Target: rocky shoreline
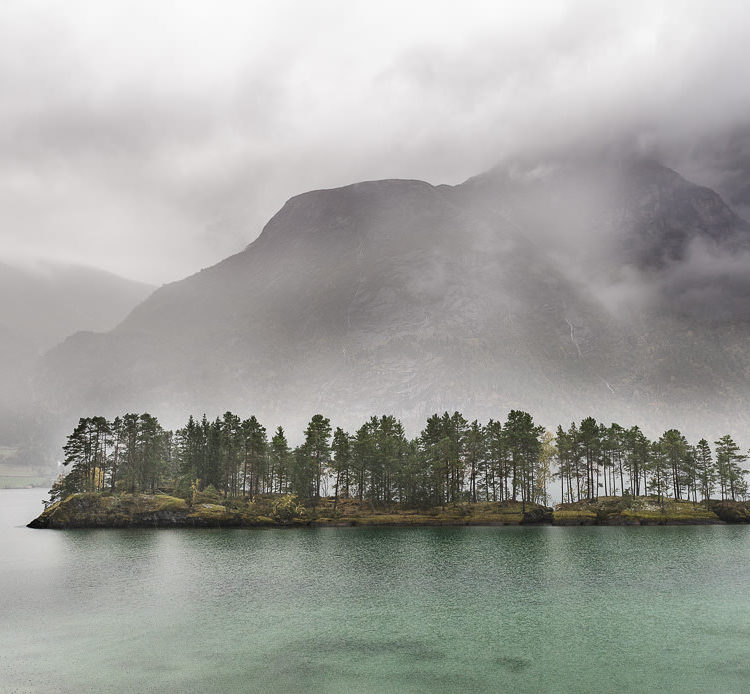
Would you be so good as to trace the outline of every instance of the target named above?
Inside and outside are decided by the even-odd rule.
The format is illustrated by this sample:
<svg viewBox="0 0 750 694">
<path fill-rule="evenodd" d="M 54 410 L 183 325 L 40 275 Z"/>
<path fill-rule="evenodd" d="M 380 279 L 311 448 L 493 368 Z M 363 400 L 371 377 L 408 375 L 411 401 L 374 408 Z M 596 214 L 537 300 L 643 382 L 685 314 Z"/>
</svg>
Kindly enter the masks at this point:
<svg viewBox="0 0 750 694">
<path fill-rule="evenodd" d="M 51 506 L 27 525 L 31 528 L 61 529 L 88 528 L 277 528 L 302 527 L 405 527 L 547 525 L 564 526 L 705 525 L 750 523 L 750 502 L 712 501 L 698 504 L 671 500 L 657 502 L 652 498 L 627 499 L 608 497 L 571 504 L 560 504 L 554 508 L 517 502 L 490 502 L 478 504 L 457 504 L 425 510 L 392 509 L 388 512 L 361 508 L 347 500 L 340 501 L 336 512 L 332 510 L 332 500 L 325 499 L 316 510 L 300 507 L 292 514 L 281 515 L 271 501 L 219 503 L 204 501 L 189 503 L 186 499 L 165 495 L 85 493 L 73 495 Z"/>
</svg>

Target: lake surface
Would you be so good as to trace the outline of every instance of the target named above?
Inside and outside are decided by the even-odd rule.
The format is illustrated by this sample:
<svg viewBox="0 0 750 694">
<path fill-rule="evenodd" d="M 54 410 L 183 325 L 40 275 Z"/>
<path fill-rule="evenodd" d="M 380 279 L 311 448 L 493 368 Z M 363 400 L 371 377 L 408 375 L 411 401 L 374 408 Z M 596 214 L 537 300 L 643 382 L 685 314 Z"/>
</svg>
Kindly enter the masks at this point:
<svg viewBox="0 0 750 694">
<path fill-rule="evenodd" d="M 430 692 L 596 693 L 695 692 L 750 692 L 750 526 L 556 528 L 536 527 L 249 530 L 138 530 L 52 531 L 21 528 L 40 510 L 41 490 L 0 490 L 0 692 L 9 692 Z"/>
</svg>

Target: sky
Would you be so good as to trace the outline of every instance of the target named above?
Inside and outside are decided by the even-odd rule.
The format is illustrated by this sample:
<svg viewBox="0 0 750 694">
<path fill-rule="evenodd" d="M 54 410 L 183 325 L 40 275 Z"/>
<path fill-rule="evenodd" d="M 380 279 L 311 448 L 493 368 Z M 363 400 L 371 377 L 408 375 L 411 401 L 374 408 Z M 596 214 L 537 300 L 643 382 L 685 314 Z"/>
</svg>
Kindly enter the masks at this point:
<svg viewBox="0 0 750 694">
<path fill-rule="evenodd" d="M 688 162 L 706 141 L 732 143 L 732 135 L 748 124 L 750 83 L 746 76 L 750 7 L 744 0 L 675 1 L 401 2 L 304 1 L 238 2 L 71 0 L 3 0 L 0 11 L 0 261 L 53 260 L 94 266 L 155 285 L 179 279 L 244 248 L 288 198 L 303 191 L 377 178 L 414 178 L 451 185 L 515 157 L 539 157 L 568 148 L 615 143 L 683 163 L 697 179 L 711 174 Z"/>
</svg>

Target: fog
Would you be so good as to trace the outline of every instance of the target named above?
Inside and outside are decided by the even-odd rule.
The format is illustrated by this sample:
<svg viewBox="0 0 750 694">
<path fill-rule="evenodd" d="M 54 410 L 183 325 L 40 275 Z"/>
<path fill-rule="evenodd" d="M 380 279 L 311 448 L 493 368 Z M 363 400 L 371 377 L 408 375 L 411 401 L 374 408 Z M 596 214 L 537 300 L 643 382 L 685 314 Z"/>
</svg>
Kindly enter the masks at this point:
<svg viewBox="0 0 750 694">
<path fill-rule="evenodd" d="M 736 171 L 749 148 L 746 133 L 750 88 L 743 76 L 750 12 L 743 2 L 673 2 L 537 2 L 530 8 L 515 2 L 353 4 L 344 2 L 166 3 L 9 0 L 0 7 L 0 207 L 2 211 L 2 261 L 43 258 L 96 266 L 126 277 L 157 284 L 180 278 L 243 248 L 292 194 L 361 180 L 396 177 L 454 184 L 493 166 L 524 158 L 531 162 L 586 148 L 607 146 L 656 157 L 725 194 L 741 212 L 748 209 L 750 182 Z"/>
<path fill-rule="evenodd" d="M 0 287 L 10 300 L 0 312 L 5 393 L 0 408 L 16 417 L 0 438 L 15 445 L 37 426 L 37 411 L 48 408 L 56 445 L 80 415 L 151 409 L 173 427 L 189 415 L 232 408 L 295 428 L 318 409 L 352 427 L 364 416 L 388 410 L 403 418 L 413 434 L 431 411 L 463 409 L 472 417 L 501 417 L 511 407 L 532 411 L 549 426 L 593 413 L 659 429 L 673 425 L 701 435 L 745 428 L 750 241 L 750 140 L 750 87 L 743 77 L 750 11 L 740 2 L 613 2 L 590 1 L 429 3 L 263 2 L 242 4 L 10 1 L 0 7 L 0 211 Z M 368 180 L 396 178 L 430 182 L 357 187 L 285 202 L 302 193 Z M 245 249 L 268 223 L 266 241 L 216 269 L 176 282 Z M 675 172 L 713 190 L 696 190 Z M 41 278 L 40 262 L 57 269 Z"/>
</svg>

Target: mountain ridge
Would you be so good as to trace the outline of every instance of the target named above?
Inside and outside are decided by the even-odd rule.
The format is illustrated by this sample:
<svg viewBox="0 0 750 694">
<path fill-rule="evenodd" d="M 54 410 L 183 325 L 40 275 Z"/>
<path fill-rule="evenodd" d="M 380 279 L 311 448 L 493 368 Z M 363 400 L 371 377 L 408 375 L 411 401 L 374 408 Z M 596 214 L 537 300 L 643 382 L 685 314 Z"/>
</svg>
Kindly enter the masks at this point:
<svg viewBox="0 0 750 694">
<path fill-rule="evenodd" d="M 190 277 L 158 289 L 107 335 L 75 337 L 49 353 L 40 379 L 53 403 L 66 393 L 66 409 L 82 406 L 180 412 L 243 410 L 286 424 L 320 409 L 346 422 L 371 411 L 397 411 L 408 423 L 436 410 L 465 408 L 475 417 L 520 406 L 555 424 L 587 407 L 621 417 L 650 406 L 662 418 L 674 403 L 676 416 L 684 414 L 685 383 L 674 385 L 665 361 L 674 352 L 679 379 L 702 359 L 705 363 L 694 382 L 719 378 L 718 391 L 734 392 L 732 406 L 745 401 L 746 393 L 730 374 L 748 361 L 735 353 L 748 327 L 730 316 L 722 323 L 718 357 L 706 360 L 710 339 L 698 316 L 680 316 L 669 296 L 669 280 L 689 265 L 697 239 L 731 255 L 744 251 L 748 226 L 717 198 L 664 167 L 656 168 L 656 198 L 628 198 L 622 173 L 604 164 L 610 176 L 602 185 L 582 188 L 569 178 L 549 178 L 534 186 L 522 182 L 517 197 L 476 177 L 458 186 L 437 186 L 410 179 L 389 179 L 309 192 L 290 198 L 246 249 Z M 617 288 L 608 273 L 625 276 L 627 266 L 643 282 L 631 288 L 648 293 L 640 301 L 625 301 L 636 320 L 626 319 L 598 297 L 598 282 Z M 644 246 L 630 255 L 619 246 L 617 234 L 645 234 Z M 577 243 L 588 238 L 586 252 L 563 254 L 566 234 Z M 664 250 L 662 263 L 639 263 L 642 253 L 658 256 Z M 701 337 L 689 348 L 680 341 L 691 329 Z M 691 205 L 708 206 L 710 215 L 688 214 Z M 592 257 L 602 266 L 585 274 Z M 584 169 L 578 176 L 595 181 L 597 177 Z M 613 200 L 624 200 L 624 211 L 613 207 Z"/>
</svg>

